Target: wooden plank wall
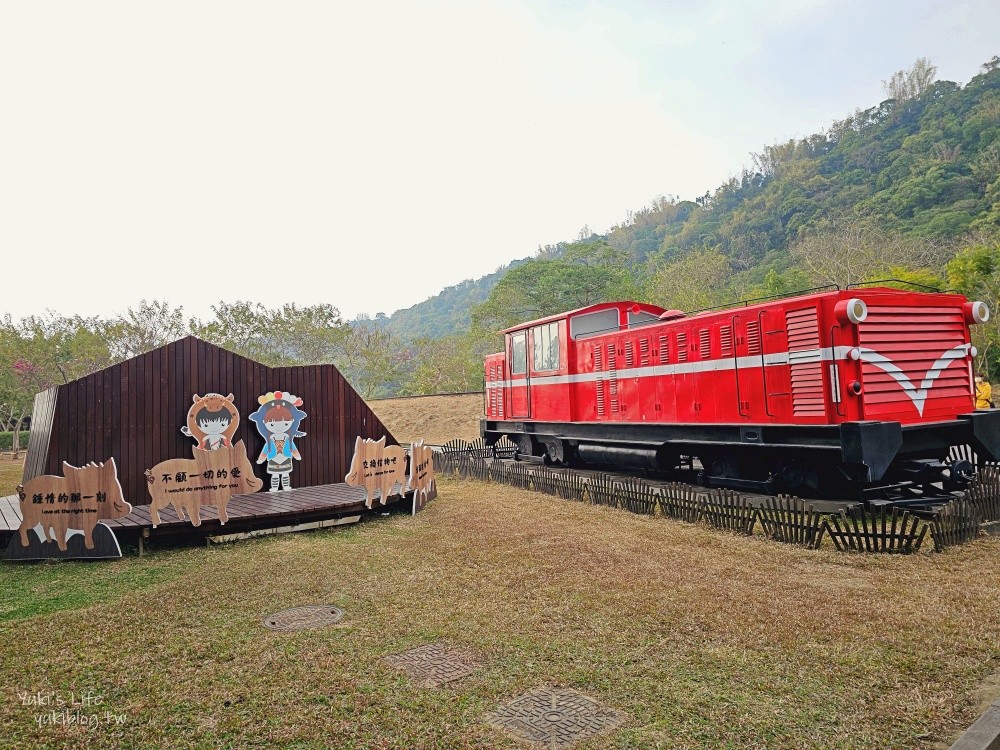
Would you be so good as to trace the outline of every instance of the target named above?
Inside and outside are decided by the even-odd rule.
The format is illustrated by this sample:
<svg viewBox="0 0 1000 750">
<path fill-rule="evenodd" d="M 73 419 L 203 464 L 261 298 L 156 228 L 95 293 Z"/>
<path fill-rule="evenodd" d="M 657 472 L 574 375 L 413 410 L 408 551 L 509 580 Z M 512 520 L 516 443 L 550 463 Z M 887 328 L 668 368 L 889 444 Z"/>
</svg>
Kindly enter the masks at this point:
<svg viewBox="0 0 1000 750">
<path fill-rule="evenodd" d="M 299 367 L 275 368 L 270 371 L 270 385 L 264 390 L 286 390 L 304 399 L 302 409 L 309 415 L 301 422 L 300 431 L 307 435 L 295 441 L 302 457 L 292 474 L 292 487 L 301 487 L 343 482 L 349 469 L 357 436 L 375 439 L 387 436 L 387 443 L 396 444 L 396 440 L 333 365 L 315 365 Z M 258 436 L 254 451 L 261 450 L 264 440 Z"/>
<path fill-rule="evenodd" d="M 38 395 L 33 423 L 25 467 L 25 478 L 45 473 L 60 474 L 63 460 L 77 466 L 114 457 L 126 500 L 133 504 L 149 504 L 144 471 L 164 459 L 192 456 L 193 440 L 181 433 L 193 394 L 232 393 L 242 418 L 234 440 L 243 440 L 252 464 L 265 443 L 248 417 L 258 408 L 258 395 L 275 390 L 288 391 L 304 399 L 302 408 L 308 415 L 299 429 L 308 434 L 295 442 L 302 456 L 292 475 L 293 488 L 343 482 L 350 465 L 356 436 L 395 439 L 333 365 L 270 368 L 191 336 Z M 51 411 L 49 435 L 44 434 L 46 404 Z M 268 481 L 263 466 L 254 465 L 257 476 Z"/>
<path fill-rule="evenodd" d="M 34 401 L 28 447 L 23 471 L 22 484 L 28 480 L 45 473 L 45 460 L 52 433 L 53 421 L 59 386 L 55 386 L 36 394 Z"/>
</svg>

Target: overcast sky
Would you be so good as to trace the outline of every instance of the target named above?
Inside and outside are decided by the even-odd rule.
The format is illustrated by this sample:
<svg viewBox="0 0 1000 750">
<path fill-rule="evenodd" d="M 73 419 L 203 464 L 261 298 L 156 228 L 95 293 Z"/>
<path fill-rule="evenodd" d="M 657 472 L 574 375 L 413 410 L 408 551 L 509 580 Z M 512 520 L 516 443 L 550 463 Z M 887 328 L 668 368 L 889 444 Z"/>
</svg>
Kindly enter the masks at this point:
<svg viewBox="0 0 1000 750">
<path fill-rule="evenodd" d="M 141 2 L 0 0 L 0 244 L 8 269 L 0 308 L 19 318 L 49 308 L 64 314 L 113 315 L 144 298 L 165 299 L 202 318 L 219 299 L 334 304 L 348 317 L 408 307 L 465 278 L 481 276 L 544 245 L 575 238 L 584 224 L 601 233 L 661 194 L 693 199 L 732 176 L 765 144 L 810 134 L 884 99 L 881 82 L 922 55 L 938 66 L 938 78 L 966 83 L 1000 48 L 1000 3 L 995 0 L 798 0 L 693 2 L 638 0 L 599 2 L 428 0 L 421 2 Z"/>
</svg>

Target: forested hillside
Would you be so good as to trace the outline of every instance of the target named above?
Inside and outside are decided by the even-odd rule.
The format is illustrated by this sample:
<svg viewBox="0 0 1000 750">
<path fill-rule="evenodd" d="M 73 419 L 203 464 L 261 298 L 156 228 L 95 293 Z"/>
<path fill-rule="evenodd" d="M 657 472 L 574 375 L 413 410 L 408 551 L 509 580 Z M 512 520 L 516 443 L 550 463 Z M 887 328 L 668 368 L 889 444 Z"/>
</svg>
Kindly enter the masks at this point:
<svg viewBox="0 0 1000 750">
<path fill-rule="evenodd" d="M 607 299 L 628 298 L 689 310 L 832 283 L 846 284 L 890 277 L 940 288 L 950 287 L 987 302 L 996 313 L 988 325 L 976 327 L 977 345 L 994 375 L 1000 375 L 1000 104 L 1000 57 L 995 57 L 966 85 L 934 80 L 934 69 L 925 59 L 885 80 L 886 100 L 831 124 L 825 132 L 763 148 L 735 178 L 695 199 L 659 198 L 605 233 L 546 248 L 491 275 L 451 287 L 422 303 L 387 318 L 344 322 L 334 305 L 269 309 L 255 302 L 221 301 L 210 320 L 190 320 L 166 302 L 150 301 L 109 320 L 54 313 L 0 323 L 0 419 L 12 423 L 29 410 L 35 391 L 86 374 L 191 332 L 266 364 L 335 362 L 364 397 L 481 389 L 483 355 L 500 347 L 498 331 L 515 323 Z"/>
<path fill-rule="evenodd" d="M 456 285 L 447 287 L 432 297 L 409 308 L 399 310 L 390 317 L 387 324 L 388 330 L 403 341 L 444 336 L 469 327 L 471 320 L 471 311 L 474 306 L 486 300 L 494 285 L 512 268 L 529 260 L 524 258 L 503 266 L 493 273 L 474 280 L 466 280 Z"/>
</svg>

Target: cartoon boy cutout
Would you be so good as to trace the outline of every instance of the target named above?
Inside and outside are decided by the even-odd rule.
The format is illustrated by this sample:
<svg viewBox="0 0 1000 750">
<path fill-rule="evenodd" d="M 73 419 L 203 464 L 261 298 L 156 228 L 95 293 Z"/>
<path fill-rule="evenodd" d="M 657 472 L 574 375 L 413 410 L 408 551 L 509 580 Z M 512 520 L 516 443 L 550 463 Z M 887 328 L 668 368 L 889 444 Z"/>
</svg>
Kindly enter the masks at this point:
<svg viewBox="0 0 1000 750">
<path fill-rule="evenodd" d="M 194 395 L 193 403 L 188 412 L 185 426 L 180 429 L 183 434 L 195 440 L 199 449 L 206 450 L 214 450 L 232 447 L 232 439 L 239 423 L 239 414 L 233 402 L 233 395 L 224 396 L 214 393 L 209 393 L 204 396 Z"/>
<path fill-rule="evenodd" d="M 226 410 L 220 410 L 212 413 L 207 407 L 200 410 L 195 418 L 198 425 L 206 435 L 198 446 L 204 450 L 215 450 L 219 448 L 231 447 L 230 442 L 225 433 L 231 422 L 230 413 Z"/>
</svg>

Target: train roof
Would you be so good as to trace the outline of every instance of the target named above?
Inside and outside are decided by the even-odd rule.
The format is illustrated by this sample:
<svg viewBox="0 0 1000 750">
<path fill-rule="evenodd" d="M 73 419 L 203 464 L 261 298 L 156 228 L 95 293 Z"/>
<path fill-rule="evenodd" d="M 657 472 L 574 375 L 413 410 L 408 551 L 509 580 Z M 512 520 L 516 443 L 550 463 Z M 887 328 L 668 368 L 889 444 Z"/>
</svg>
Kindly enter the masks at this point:
<svg viewBox="0 0 1000 750">
<path fill-rule="evenodd" d="M 504 334 L 560 320 L 582 314 L 596 312 L 607 309 L 632 310 L 636 312 L 642 311 L 657 315 L 664 313 L 665 309 L 656 305 L 631 301 L 613 301 L 595 304 L 521 323 L 501 331 Z"/>
<path fill-rule="evenodd" d="M 958 292 L 940 292 L 903 290 L 891 287 L 854 287 L 844 289 L 812 290 L 742 302 L 736 301 L 725 305 L 688 312 L 676 311 L 676 318 L 699 316 L 736 308 L 754 308 L 804 298 L 820 299 L 834 297 L 848 297 L 890 294 L 894 295 L 907 294 L 924 300 L 928 297 L 962 297 Z M 599 303 L 521 323 L 503 330 L 504 334 L 580 315 L 610 309 L 617 309 L 621 311 L 644 312 L 659 316 L 665 313 L 666 309 L 653 304 L 622 300 Z"/>
</svg>

